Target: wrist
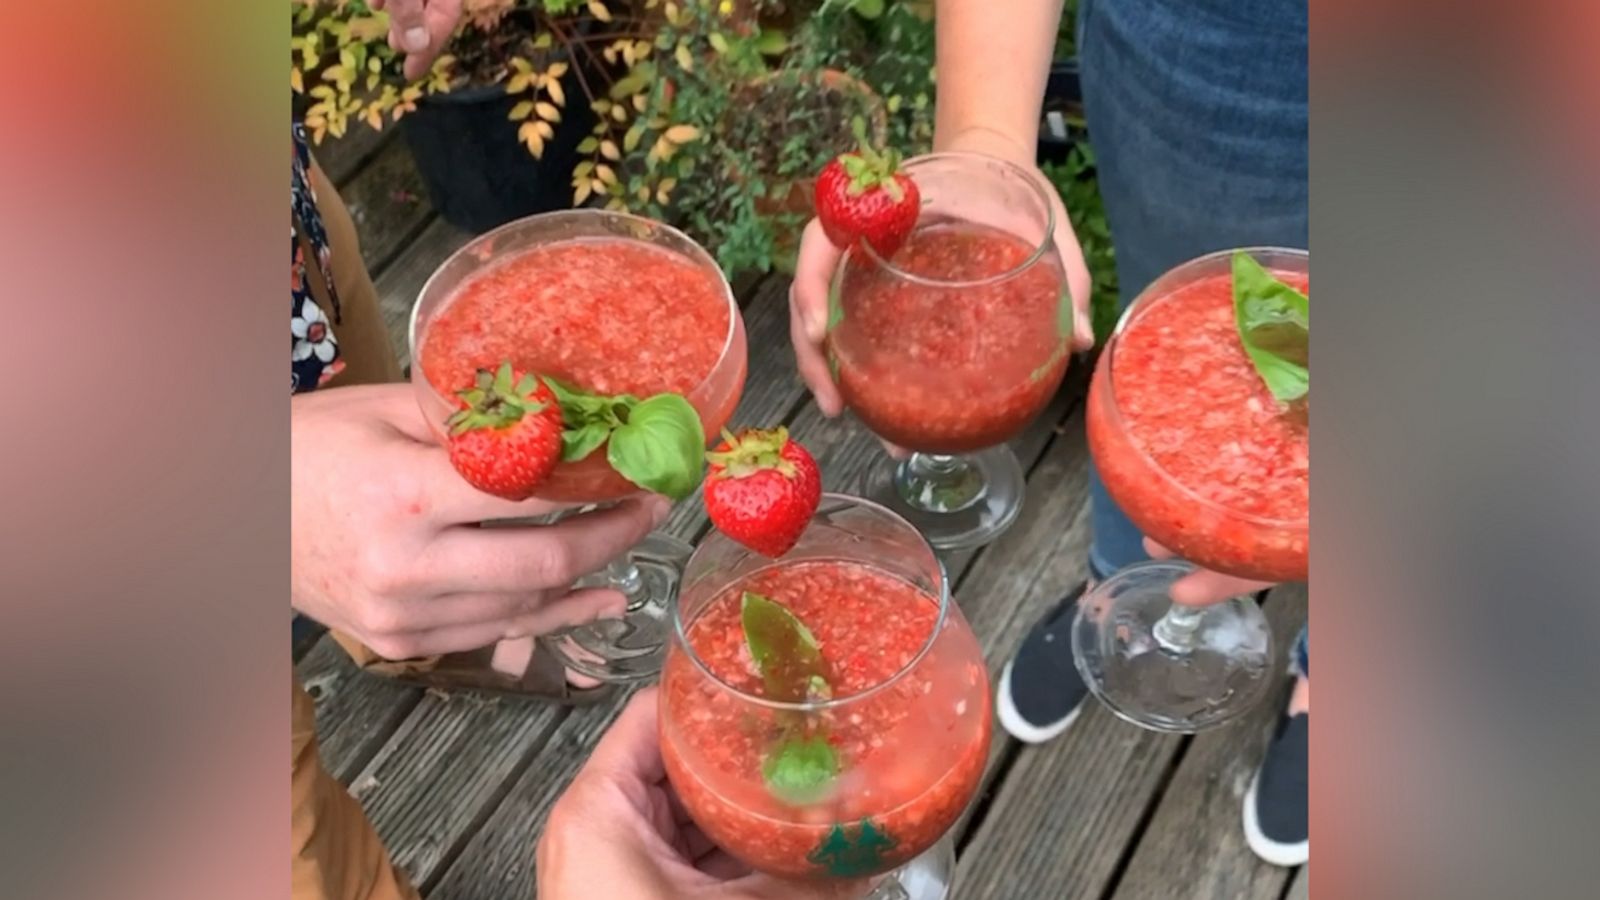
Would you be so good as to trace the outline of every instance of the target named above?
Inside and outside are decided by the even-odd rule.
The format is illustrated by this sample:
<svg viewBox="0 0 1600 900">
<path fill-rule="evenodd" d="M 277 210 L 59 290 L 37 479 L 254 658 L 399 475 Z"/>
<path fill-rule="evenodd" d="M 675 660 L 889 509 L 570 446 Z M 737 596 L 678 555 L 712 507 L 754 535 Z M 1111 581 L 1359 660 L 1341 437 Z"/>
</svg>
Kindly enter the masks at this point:
<svg viewBox="0 0 1600 900">
<path fill-rule="evenodd" d="M 1027 168 L 1036 167 L 1037 143 L 1036 135 L 1032 140 L 986 125 L 973 125 L 952 130 L 948 135 L 936 135 L 934 146 L 936 152 L 954 151 L 979 153 L 1009 161 Z"/>
</svg>

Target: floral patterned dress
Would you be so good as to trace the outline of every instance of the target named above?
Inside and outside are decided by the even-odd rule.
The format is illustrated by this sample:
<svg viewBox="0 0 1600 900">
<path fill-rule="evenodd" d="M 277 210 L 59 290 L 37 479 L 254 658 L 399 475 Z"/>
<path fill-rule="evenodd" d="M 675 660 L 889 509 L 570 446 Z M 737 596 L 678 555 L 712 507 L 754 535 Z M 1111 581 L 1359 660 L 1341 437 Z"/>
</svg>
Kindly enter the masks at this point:
<svg viewBox="0 0 1600 900">
<path fill-rule="evenodd" d="M 314 390 L 345 368 L 332 327 L 340 321 L 339 303 L 331 269 L 331 253 L 327 235 L 317 208 L 315 194 L 310 177 L 310 153 L 303 125 L 295 122 L 292 126 L 291 255 L 291 391 L 296 393 Z M 332 309 L 325 310 L 314 297 L 310 287 L 312 277 L 323 280 Z M 308 245 L 316 256 L 314 272 L 307 264 L 305 249 Z"/>
</svg>

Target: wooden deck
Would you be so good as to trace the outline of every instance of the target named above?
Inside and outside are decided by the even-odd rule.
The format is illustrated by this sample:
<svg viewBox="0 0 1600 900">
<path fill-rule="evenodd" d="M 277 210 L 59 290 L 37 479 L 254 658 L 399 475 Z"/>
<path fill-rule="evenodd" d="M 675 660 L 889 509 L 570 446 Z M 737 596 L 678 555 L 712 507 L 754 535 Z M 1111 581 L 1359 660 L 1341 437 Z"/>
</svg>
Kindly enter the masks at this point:
<svg viewBox="0 0 1600 900">
<path fill-rule="evenodd" d="M 1240 825 L 1240 803 L 1287 689 L 1287 682 L 1252 717 L 1225 729 L 1193 738 L 1151 733 L 1121 722 L 1093 703 L 1063 737 L 1042 746 L 1023 746 L 996 728 L 983 792 L 960 825 L 958 898 L 1261 898 L 1308 898 L 1308 873 L 1261 864 L 1246 847 Z M 532 894 L 534 841 L 552 804 L 621 705 L 577 710 L 478 695 L 429 692 L 356 671 L 333 641 L 323 638 L 296 647 L 298 671 L 318 704 L 317 722 L 325 764 L 358 797 L 396 859 L 430 900 L 525 900 Z M 959 604 L 979 636 L 995 676 L 1032 622 L 1084 577 L 1088 526 L 1082 397 L 1086 373 L 1077 365 L 1049 409 L 1013 446 L 1028 472 L 1027 506 L 1018 522 L 993 546 L 946 558 Z M 363 131 L 315 150 L 353 212 L 399 355 L 404 359 L 406 314 L 425 276 L 470 236 L 439 220 L 430 207 L 402 138 Z M 872 436 L 853 421 L 823 419 L 796 376 L 787 340 L 786 280 L 772 276 L 741 292 L 751 351 L 748 386 L 734 421 L 785 424 L 816 453 L 828 490 L 848 490 L 879 450 Z M 1277 591 L 1266 605 L 1281 645 L 1287 646 L 1307 614 L 1303 587 Z M 709 527 L 698 496 L 678 506 L 665 529 L 692 542 Z"/>
</svg>

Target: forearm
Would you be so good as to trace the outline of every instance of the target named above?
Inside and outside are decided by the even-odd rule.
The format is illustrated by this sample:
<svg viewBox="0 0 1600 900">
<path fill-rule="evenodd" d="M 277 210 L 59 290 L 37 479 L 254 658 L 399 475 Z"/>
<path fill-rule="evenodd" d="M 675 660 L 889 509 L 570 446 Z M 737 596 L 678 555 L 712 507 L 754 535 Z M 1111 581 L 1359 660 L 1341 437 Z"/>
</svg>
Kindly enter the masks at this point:
<svg viewBox="0 0 1600 900">
<path fill-rule="evenodd" d="M 937 88 L 935 149 L 948 149 L 955 143 L 966 149 L 985 149 L 1000 156 L 1034 158 L 1042 103 L 1063 0 L 936 0 L 936 44 Z"/>
</svg>

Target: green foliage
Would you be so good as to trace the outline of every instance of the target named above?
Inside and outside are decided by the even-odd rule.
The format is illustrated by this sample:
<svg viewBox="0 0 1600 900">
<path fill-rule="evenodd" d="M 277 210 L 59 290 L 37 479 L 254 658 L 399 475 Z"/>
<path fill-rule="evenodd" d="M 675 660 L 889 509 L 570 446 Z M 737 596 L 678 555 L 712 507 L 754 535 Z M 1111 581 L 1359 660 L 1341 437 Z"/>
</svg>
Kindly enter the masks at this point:
<svg viewBox="0 0 1600 900">
<path fill-rule="evenodd" d="M 1118 283 L 1115 262 L 1115 251 L 1098 184 L 1094 153 L 1088 141 L 1080 140 L 1071 149 L 1063 164 L 1047 164 L 1042 168 L 1062 197 L 1081 247 L 1092 279 L 1090 310 L 1097 342 L 1103 343 L 1114 327 L 1117 319 Z"/>
<path fill-rule="evenodd" d="M 1055 48 L 1053 56 L 1055 60 L 1061 61 L 1074 59 L 1077 55 L 1076 38 L 1076 27 L 1078 0 L 1065 0 L 1056 37 Z"/>
</svg>

